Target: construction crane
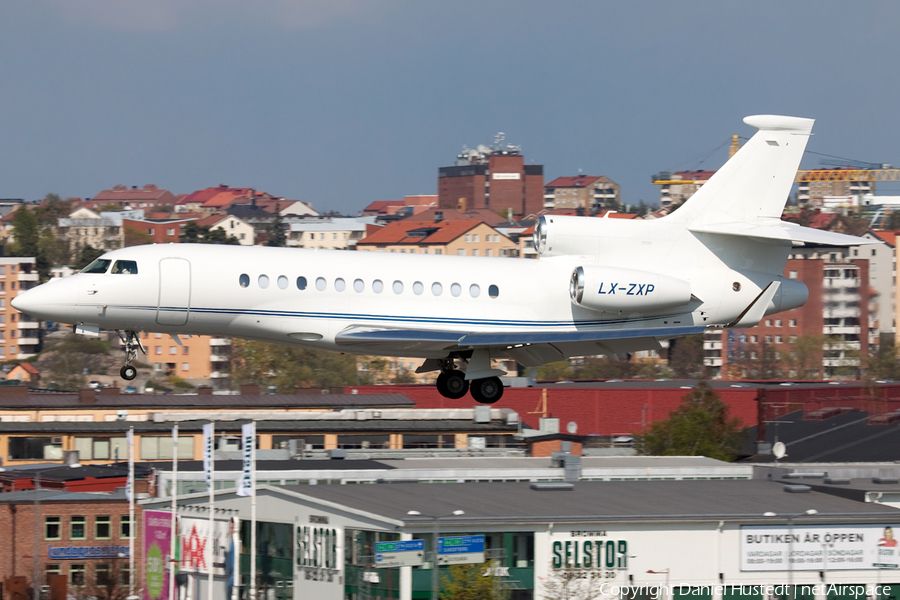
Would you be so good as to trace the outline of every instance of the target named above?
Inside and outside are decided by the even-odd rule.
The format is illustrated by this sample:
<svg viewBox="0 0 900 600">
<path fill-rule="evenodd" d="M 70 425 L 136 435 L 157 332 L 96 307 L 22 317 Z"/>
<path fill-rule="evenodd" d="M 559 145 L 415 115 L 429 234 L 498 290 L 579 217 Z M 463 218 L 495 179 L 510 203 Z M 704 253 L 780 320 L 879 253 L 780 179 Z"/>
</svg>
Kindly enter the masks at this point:
<svg viewBox="0 0 900 600">
<path fill-rule="evenodd" d="M 828 169 L 798 170 L 794 182 L 823 181 L 863 181 L 867 182 L 890 181 L 900 181 L 900 169 L 887 168 L 877 169 L 861 169 L 844 168 L 840 169 Z"/>
</svg>

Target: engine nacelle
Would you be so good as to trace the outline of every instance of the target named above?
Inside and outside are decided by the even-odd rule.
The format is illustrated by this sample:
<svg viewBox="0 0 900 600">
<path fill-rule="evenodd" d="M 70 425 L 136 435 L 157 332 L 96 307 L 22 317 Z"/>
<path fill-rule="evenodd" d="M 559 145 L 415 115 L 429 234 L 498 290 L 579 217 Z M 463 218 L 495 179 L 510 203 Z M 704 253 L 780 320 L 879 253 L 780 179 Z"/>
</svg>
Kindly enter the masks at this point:
<svg viewBox="0 0 900 600">
<path fill-rule="evenodd" d="M 591 266 L 574 268 L 570 281 L 570 295 L 573 303 L 578 306 L 594 310 L 608 312 L 634 311 L 649 312 L 688 304 L 691 299 L 691 288 L 689 282 L 669 276 L 651 272 L 613 267 Z"/>
<path fill-rule="evenodd" d="M 600 250 L 600 243 L 608 230 L 609 220 L 596 218 L 547 215 L 541 215 L 534 226 L 533 242 L 535 249 L 541 256 L 546 257 L 569 255 L 576 255 L 597 256 Z M 623 222 L 619 221 L 613 225 L 621 227 Z"/>
</svg>

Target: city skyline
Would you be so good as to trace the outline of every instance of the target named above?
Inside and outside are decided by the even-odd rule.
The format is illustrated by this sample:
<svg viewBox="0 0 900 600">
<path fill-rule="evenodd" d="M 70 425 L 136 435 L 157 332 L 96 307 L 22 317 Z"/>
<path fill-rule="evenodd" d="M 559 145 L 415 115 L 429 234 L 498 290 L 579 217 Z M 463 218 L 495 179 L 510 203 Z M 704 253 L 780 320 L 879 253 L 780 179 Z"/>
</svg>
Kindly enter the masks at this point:
<svg viewBox="0 0 900 600">
<path fill-rule="evenodd" d="M 56 0 L 41 5 L 1 1 L 0 126 L 0 196 L 36 200 L 50 193 L 83 198 L 118 184 L 142 186 L 151 183 L 179 194 L 221 184 L 253 188 L 312 203 L 317 210 L 353 213 L 373 201 L 437 193 L 437 168 L 451 165 L 463 146 L 490 145 L 498 131 L 521 148 L 527 164 L 544 164 L 545 180 L 579 173 L 606 176 L 620 184 L 624 203 L 657 203 L 660 193 L 649 181 L 656 171 L 718 168 L 726 158 L 731 134 L 748 137 L 754 132 L 740 121 L 749 114 L 774 113 L 817 118 L 811 152 L 879 163 L 899 163 L 893 105 L 900 83 L 877 74 L 878 66 L 891 64 L 900 51 L 893 41 L 900 10 L 888 2 L 871 2 L 864 11 L 831 11 L 842 6 L 834 2 L 728 4 L 612 3 L 525 4 L 511 2 L 422 4 L 399 0 L 375 3 L 274 1 L 266 3 L 86 0 L 77 4 Z M 801 167 L 817 168 L 821 156 L 808 154 Z M 879 184 L 879 193 L 897 193 L 899 187 Z"/>
</svg>

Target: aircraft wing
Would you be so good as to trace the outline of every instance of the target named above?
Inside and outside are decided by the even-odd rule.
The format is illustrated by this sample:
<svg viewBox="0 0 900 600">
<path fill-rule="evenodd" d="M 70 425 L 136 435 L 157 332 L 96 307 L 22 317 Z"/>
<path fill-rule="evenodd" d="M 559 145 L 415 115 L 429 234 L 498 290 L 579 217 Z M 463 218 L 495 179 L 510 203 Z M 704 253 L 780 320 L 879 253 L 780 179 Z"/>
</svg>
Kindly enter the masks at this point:
<svg viewBox="0 0 900 600">
<path fill-rule="evenodd" d="M 866 244 L 879 243 L 870 239 L 806 227 L 790 222 L 778 220 L 773 220 L 760 225 L 749 224 L 745 222 L 718 223 L 712 224 L 697 224 L 689 227 L 690 231 L 698 233 L 707 233 L 776 240 L 835 246 L 852 246 Z"/>
<path fill-rule="evenodd" d="M 497 332 L 454 332 L 438 330 L 375 328 L 351 325 L 336 335 L 336 343 L 341 346 L 356 347 L 361 349 L 388 346 L 399 351 L 432 351 L 439 352 L 454 349 L 500 348 L 504 349 L 517 346 L 548 344 L 557 345 L 636 339 L 665 339 L 705 332 L 705 326 L 560 331 L 519 331 Z"/>
</svg>

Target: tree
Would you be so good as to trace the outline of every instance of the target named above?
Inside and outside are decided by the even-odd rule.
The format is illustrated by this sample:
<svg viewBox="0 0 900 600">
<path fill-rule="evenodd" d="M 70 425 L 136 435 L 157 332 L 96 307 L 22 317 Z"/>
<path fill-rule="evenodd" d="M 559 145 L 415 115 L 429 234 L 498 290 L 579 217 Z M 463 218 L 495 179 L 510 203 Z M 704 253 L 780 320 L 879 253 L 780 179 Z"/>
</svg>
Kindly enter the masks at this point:
<svg viewBox="0 0 900 600">
<path fill-rule="evenodd" d="M 74 263 L 74 268 L 80 271 L 90 264 L 104 253 L 104 250 L 96 249 L 89 245 L 85 245 L 81 249 Z"/>
<path fill-rule="evenodd" d="M 669 360 L 669 366 L 676 378 L 685 379 L 704 378 L 707 370 L 703 363 L 704 353 L 703 349 L 704 335 L 700 333 L 675 339 L 670 341 L 668 356 Z"/>
<path fill-rule="evenodd" d="M 882 343 L 875 354 L 869 358 L 868 364 L 867 377 L 873 379 L 900 380 L 900 359 L 898 356 L 897 347 L 892 343 Z"/>
<path fill-rule="evenodd" d="M 541 583 L 542 597 L 548 600 L 594 600 L 602 596 L 600 588 L 604 580 L 592 577 L 593 573 L 587 570 L 567 568 L 553 570 Z"/>
<path fill-rule="evenodd" d="M 685 395 L 679 407 L 671 412 L 668 419 L 653 423 L 646 434 L 634 436 L 639 439 L 644 454 L 651 455 L 686 456 L 705 456 L 721 460 L 734 460 L 740 452 L 740 419 L 729 417 L 729 408 L 705 381 L 701 381 L 691 392 Z"/>
<path fill-rule="evenodd" d="M 240 241 L 235 237 L 230 235 L 222 228 L 211 229 L 210 226 L 200 226 L 195 222 L 191 222 L 183 227 L 179 239 L 181 243 L 199 243 L 216 244 L 239 245 Z"/>
<path fill-rule="evenodd" d="M 265 245 L 271 247 L 285 247 L 287 244 L 287 237 L 282 218 L 280 214 L 278 205 L 276 205 L 276 209 L 274 217 L 270 223 L 268 230 L 268 236 Z"/>
<path fill-rule="evenodd" d="M 47 375 L 41 378 L 51 387 L 64 390 L 76 390 L 84 388 L 86 384 L 85 371 L 89 372 L 106 373 L 110 365 L 116 362 L 109 355 L 110 345 L 107 341 L 71 334 L 65 337 L 46 344 L 36 362 L 39 369 Z"/>
<path fill-rule="evenodd" d="M 440 599 L 445 600 L 507 600 L 510 596 L 510 588 L 501 578 L 496 575 L 499 565 L 495 559 L 483 564 L 463 564 L 450 566 L 440 577 Z"/>
<path fill-rule="evenodd" d="M 356 361 L 354 356 L 340 354 L 332 352 L 293 346 L 283 346 L 266 342 L 250 341 L 235 339 L 232 343 L 232 381 L 236 384 L 254 384 L 262 386 L 274 385 L 279 393 L 290 393 L 297 387 L 312 387 L 325 388 L 356 384 Z"/>
<path fill-rule="evenodd" d="M 803 380 L 814 379 L 820 379 L 822 375 L 823 355 L 823 349 L 827 338 L 821 335 L 803 334 L 795 339 L 788 350 L 781 352 L 781 362 L 789 377 Z"/>
<path fill-rule="evenodd" d="M 129 247 L 148 244 L 151 243 L 152 238 L 147 232 L 132 225 L 124 225 L 123 229 L 124 247 Z"/>
</svg>

